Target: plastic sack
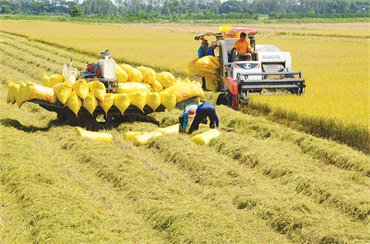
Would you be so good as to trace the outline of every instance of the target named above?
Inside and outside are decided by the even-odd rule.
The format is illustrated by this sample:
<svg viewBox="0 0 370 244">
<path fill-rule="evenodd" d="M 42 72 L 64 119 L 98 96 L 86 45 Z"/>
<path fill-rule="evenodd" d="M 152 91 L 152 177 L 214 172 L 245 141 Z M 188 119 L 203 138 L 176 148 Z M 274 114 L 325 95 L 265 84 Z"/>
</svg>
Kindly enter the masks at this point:
<svg viewBox="0 0 370 244">
<path fill-rule="evenodd" d="M 141 135 L 138 135 L 132 138 L 132 143 L 136 146 L 145 145 L 147 144 L 149 139 L 153 137 L 160 136 L 164 135 L 162 133 L 157 131 L 153 131 L 153 132 L 146 133 Z"/>
<path fill-rule="evenodd" d="M 107 115 L 107 113 L 112 106 L 113 106 L 114 102 L 114 95 L 111 93 L 107 93 L 107 95 L 106 93 L 103 101 L 99 101 L 99 106 L 103 108 L 104 111 Z"/>
<path fill-rule="evenodd" d="M 63 75 L 52 75 L 50 78 L 47 86 L 51 88 L 53 88 L 56 84 L 63 83 L 65 79 L 65 76 Z"/>
<path fill-rule="evenodd" d="M 74 84 L 74 88 L 76 93 L 81 99 L 85 99 L 89 93 L 89 87 L 87 82 L 83 79 L 78 79 Z"/>
<path fill-rule="evenodd" d="M 149 91 L 152 92 L 152 88 L 150 84 L 146 83 L 141 83 L 146 86 Z"/>
<path fill-rule="evenodd" d="M 231 26 L 219 26 L 219 32 L 225 33 L 223 34 L 226 35 L 229 30 L 235 27 Z M 237 33 L 232 33 L 224 37 L 227 38 L 240 38 L 240 33 L 236 32 Z"/>
<path fill-rule="evenodd" d="M 85 97 L 84 103 L 84 107 L 91 113 L 89 114 L 93 114 L 93 113 L 98 105 L 98 101 L 93 92 L 90 92 L 86 98 Z"/>
<path fill-rule="evenodd" d="M 45 72 L 43 75 L 43 86 L 46 86 L 47 88 L 50 78 L 48 75 L 47 76 Z"/>
<path fill-rule="evenodd" d="M 78 96 L 75 91 L 72 91 L 71 95 L 70 95 L 66 104 L 70 110 L 71 110 L 77 115 L 80 109 L 82 104 L 81 105 L 81 100 Z"/>
<path fill-rule="evenodd" d="M 124 134 L 124 138 L 127 140 L 132 141 L 133 138 L 139 135 L 142 135 L 147 133 L 145 132 L 135 132 L 129 131 L 125 133 Z"/>
<path fill-rule="evenodd" d="M 198 59 L 197 57 L 196 59 L 189 61 L 187 67 L 187 74 L 193 76 L 195 76 L 197 74 L 196 67 L 195 63 L 199 60 Z"/>
<path fill-rule="evenodd" d="M 81 128 L 77 127 L 77 136 L 87 137 L 91 139 L 103 142 L 107 142 L 108 143 L 113 141 L 113 137 L 112 135 L 108 133 L 94 132 L 87 131 Z"/>
<path fill-rule="evenodd" d="M 129 94 L 129 96 L 131 104 L 137 107 L 138 107 L 142 112 L 146 104 L 146 99 L 147 93 L 143 92 L 136 92 Z"/>
<path fill-rule="evenodd" d="M 128 81 L 131 82 L 142 82 L 143 77 L 140 71 L 127 64 L 122 64 L 120 67 L 127 73 L 128 77 Z"/>
<path fill-rule="evenodd" d="M 156 74 L 154 70 L 153 69 L 141 66 L 136 68 L 142 73 L 143 77 L 143 82 L 145 82 L 149 84 L 153 84 L 156 80 Z"/>
<path fill-rule="evenodd" d="M 20 108 L 25 101 L 28 101 L 26 100 L 27 94 L 27 86 L 24 82 L 20 81 L 20 83 L 18 91 L 18 97 L 17 95 L 18 99 L 16 101 L 19 108 Z"/>
<path fill-rule="evenodd" d="M 14 104 L 16 100 L 15 98 L 14 89 L 13 91 L 14 83 L 12 83 L 9 79 L 8 83 L 8 87 L 7 102 L 8 103 Z"/>
<path fill-rule="evenodd" d="M 130 105 L 130 99 L 128 95 L 126 94 L 113 94 L 114 96 L 114 106 L 116 106 L 120 111 L 123 114 Z"/>
<path fill-rule="evenodd" d="M 163 87 L 163 88 L 167 88 L 173 85 L 175 79 L 173 75 L 171 73 L 167 72 L 161 72 L 163 73 L 158 73 L 156 76 L 157 80 L 160 82 Z"/>
<path fill-rule="evenodd" d="M 163 134 L 175 133 L 179 133 L 180 125 L 178 124 L 174 125 L 168 127 L 155 129 L 155 131 L 161 132 Z"/>
<path fill-rule="evenodd" d="M 190 140 L 199 145 L 206 145 L 214 138 L 220 135 L 221 133 L 216 129 L 211 129 L 201 134 L 199 134 L 191 138 L 190 139 Z"/>
<path fill-rule="evenodd" d="M 206 79 L 206 89 L 211 91 L 213 92 L 217 92 L 219 89 L 219 82 L 216 80 L 210 79 Z"/>
<path fill-rule="evenodd" d="M 219 58 L 217 57 L 210 56 L 206 56 L 201 58 L 197 61 L 196 61 L 195 65 L 198 71 L 199 69 L 202 70 L 203 70 L 206 72 L 216 72 L 219 68 L 220 67 Z"/>
<path fill-rule="evenodd" d="M 164 107 L 170 112 L 172 111 L 172 110 L 176 105 L 176 95 L 174 93 L 163 90 L 163 91 L 159 93 L 159 94 L 161 98 L 161 102 Z"/>
<path fill-rule="evenodd" d="M 59 83 L 53 86 L 53 88 L 57 96 L 59 101 L 63 104 L 65 104 L 67 101 L 72 92 L 72 86 L 70 81 L 66 81 L 68 82 Z"/>
<path fill-rule="evenodd" d="M 145 84 L 136 82 L 133 82 L 129 83 L 119 83 L 118 86 L 118 93 L 124 93 L 128 94 L 136 92 L 147 92 L 149 93 L 150 91 Z"/>
<path fill-rule="evenodd" d="M 18 99 L 19 101 L 19 91 L 20 85 L 14 83 L 13 92 L 15 100 L 15 101 L 17 104 L 17 105 L 19 104 Z"/>
<path fill-rule="evenodd" d="M 98 100 L 103 101 L 106 93 L 106 89 L 104 84 L 102 82 L 98 81 L 93 81 L 88 83 L 90 91 L 91 92 L 93 92 L 95 96 Z"/>
<path fill-rule="evenodd" d="M 155 93 L 148 93 L 146 97 L 146 102 L 148 106 L 152 108 L 153 112 L 154 111 L 161 105 L 161 98 L 158 92 L 153 92 Z"/>
<path fill-rule="evenodd" d="M 176 96 L 176 101 L 177 103 L 194 97 L 198 97 L 204 99 L 205 97 L 203 90 L 201 88 L 199 83 L 191 82 L 189 83 L 181 83 L 181 85 L 176 86 L 173 90 L 173 92 Z"/>
<path fill-rule="evenodd" d="M 162 85 L 159 81 L 155 81 L 151 86 L 153 91 L 155 92 L 159 92 L 163 90 L 163 86 Z"/>
<path fill-rule="evenodd" d="M 26 94 L 27 94 L 25 98 L 27 101 L 30 100 L 35 99 L 45 101 L 52 103 L 55 103 L 57 100 L 57 96 L 53 89 L 48 87 L 41 86 L 31 82 L 27 82 L 29 83 L 26 86 Z"/>
<path fill-rule="evenodd" d="M 121 83 L 127 82 L 128 80 L 128 75 L 121 67 L 116 64 L 115 65 L 115 74 L 117 79 L 118 77 L 118 82 Z"/>
</svg>

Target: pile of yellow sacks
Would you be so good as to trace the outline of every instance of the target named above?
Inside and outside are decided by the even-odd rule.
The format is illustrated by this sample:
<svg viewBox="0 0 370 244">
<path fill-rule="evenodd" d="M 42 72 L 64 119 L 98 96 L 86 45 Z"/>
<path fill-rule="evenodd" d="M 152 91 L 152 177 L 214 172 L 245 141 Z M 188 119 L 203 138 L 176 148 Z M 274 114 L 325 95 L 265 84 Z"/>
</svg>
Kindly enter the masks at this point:
<svg viewBox="0 0 370 244">
<path fill-rule="evenodd" d="M 200 84 L 195 81 L 191 81 L 187 78 L 183 80 L 174 78 L 172 74 L 168 72 L 156 73 L 150 68 L 142 67 L 134 68 L 126 63 L 120 66 L 116 64 L 116 76 L 119 80 L 118 89 L 118 94 L 106 93 L 105 85 L 101 82 L 97 81 L 93 81 L 88 83 L 84 80 L 80 79 L 73 83 L 69 81 L 65 81 L 65 76 L 61 75 L 43 76 L 43 86 L 30 82 L 25 83 L 21 81 L 19 85 L 9 81 L 9 88 L 7 102 L 12 104 L 17 103 L 19 107 L 26 101 L 34 99 L 45 101 L 52 103 L 59 102 L 68 107 L 77 115 L 82 105 L 92 114 L 98 105 L 107 113 L 112 106 L 116 106 L 120 111 L 122 115 L 131 104 L 143 111 L 146 104 L 155 111 L 161 104 L 170 112 L 179 102 L 195 97 L 199 99 L 206 99 Z"/>
<path fill-rule="evenodd" d="M 216 92 L 219 88 L 219 71 L 220 65 L 219 58 L 217 57 L 210 56 L 206 56 L 199 59 L 197 58 L 188 62 L 187 71 L 188 75 L 192 75 L 193 76 L 198 74 L 202 77 L 206 77 L 206 88 L 211 91 Z"/>
</svg>

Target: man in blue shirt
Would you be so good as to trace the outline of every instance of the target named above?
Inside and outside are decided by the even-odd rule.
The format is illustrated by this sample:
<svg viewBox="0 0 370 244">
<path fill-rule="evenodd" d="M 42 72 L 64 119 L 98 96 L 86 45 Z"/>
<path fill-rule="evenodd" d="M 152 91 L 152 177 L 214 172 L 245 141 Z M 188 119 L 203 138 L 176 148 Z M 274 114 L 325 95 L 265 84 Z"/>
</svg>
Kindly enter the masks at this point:
<svg viewBox="0 0 370 244">
<path fill-rule="evenodd" d="M 215 49 L 218 47 L 217 42 L 213 41 L 211 44 L 211 46 L 208 50 L 206 54 L 208 57 L 208 55 L 213 56 L 215 57 L 214 50 Z"/>
<path fill-rule="evenodd" d="M 210 121 L 210 128 L 220 127 L 219 126 L 219 120 L 217 115 L 215 106 L 212 103 L 208 102 L 204 102 L 199 104 L 198 103 L 198 108 L 196 110 L 196 115 L 193 122 L 192 123 L 188 133 L 191 134 L 194 130 L 198 130 L 199 128 L 199 124 L 208 117 Z"/>
<path fill-rule="evenodd" d="M 205 56 L 206 56 L 207 51 L 211 48 L 208 47 L 208 41 L 205 39 L 204 39 L 201 44 L 200 48 L 198 50 L 198 57 L 199 59 Z M 202 77 L 202 86 L 203 90 L 206 90 L 206 81 L 204 77 Z"/>
</svg>

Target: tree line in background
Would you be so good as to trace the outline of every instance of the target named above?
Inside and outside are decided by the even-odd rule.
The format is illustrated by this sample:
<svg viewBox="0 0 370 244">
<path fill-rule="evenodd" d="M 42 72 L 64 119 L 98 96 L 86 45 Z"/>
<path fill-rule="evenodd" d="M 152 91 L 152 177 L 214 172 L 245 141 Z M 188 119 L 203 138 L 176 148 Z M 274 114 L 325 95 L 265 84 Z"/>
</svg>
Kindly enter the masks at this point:
<svg viewBox="0 0 370 244">
<path fill-rule="evenodd" d="M 81 3 L 77 0 L 70 1 L 62 0 L 0 0 L 0 13 L 5 14 L 48 15 L 55 15 L 86 16 L 107 17 L 112 16 L 116 17 L 137 18 L 141 16 L 145 18 L 152 18 L 167 17 L 186 19 L 259 19 L 258 14 L 269 14 L 269 19 L 288 18 L 339 18 L 368 17 L 370 6 L 370 0 L 239 0 L 230 0 L 222 2 L 221 0 L 111 0 L 86 0 Z"/>
</svg>

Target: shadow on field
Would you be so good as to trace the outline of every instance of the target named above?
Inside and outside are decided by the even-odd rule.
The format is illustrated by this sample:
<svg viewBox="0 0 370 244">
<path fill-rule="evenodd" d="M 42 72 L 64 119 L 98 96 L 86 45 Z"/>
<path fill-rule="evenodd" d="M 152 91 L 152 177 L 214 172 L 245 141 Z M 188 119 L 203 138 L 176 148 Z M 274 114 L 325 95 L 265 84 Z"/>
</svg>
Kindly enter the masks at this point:
<svg viewBox="0 0 370 244">
<path fill-rule="evenodd" d="M 50 121 L 46 127 L 25 126 L 18 121 L 19 120 L 9 119 L 0 119 L 0 124 L 7 127 L 12 127 L 25 132 L 32 132 L 43 131 L 47 131 L 53 126 L 58 126 L 66 124 L 62 122 L 57 119 L 55 120 Z"/>
</svg>

